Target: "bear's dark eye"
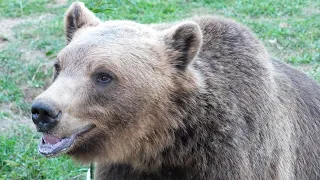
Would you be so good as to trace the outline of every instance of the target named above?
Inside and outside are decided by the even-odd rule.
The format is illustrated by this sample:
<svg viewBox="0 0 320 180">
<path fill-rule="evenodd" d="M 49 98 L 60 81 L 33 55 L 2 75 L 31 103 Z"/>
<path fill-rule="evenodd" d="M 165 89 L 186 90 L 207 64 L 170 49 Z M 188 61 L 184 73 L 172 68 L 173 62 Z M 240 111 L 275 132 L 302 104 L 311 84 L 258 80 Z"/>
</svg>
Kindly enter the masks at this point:
<svg viewBox="0 0 320 180">
<path fill-rule="evenodd" d="M 57 75 L 60 71 L 60 65 L 58 64 L 54 64 L 54 70 Z"/>
<path fill-rule="evenodd" d="M 113 78 L 114 77 L 107 73 L 98 73 L 96 79 L 97 82 L 100 83 L 109 83 Z"/>
<path fill-rule="evenodd" d="M 55 80 L 59 74 L 61 69 L 59 64 L 55 63 L 54 66 L 54 75 L 53 80 Z"/>
</svg>

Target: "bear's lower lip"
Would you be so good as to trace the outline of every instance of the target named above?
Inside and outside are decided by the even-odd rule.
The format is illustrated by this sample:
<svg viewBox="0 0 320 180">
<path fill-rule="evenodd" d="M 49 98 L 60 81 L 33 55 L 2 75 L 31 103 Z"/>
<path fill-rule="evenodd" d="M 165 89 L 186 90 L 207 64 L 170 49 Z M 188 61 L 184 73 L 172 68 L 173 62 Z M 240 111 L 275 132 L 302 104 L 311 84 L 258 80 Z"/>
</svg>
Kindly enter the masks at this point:
<svg viewBox="0 0 320 180">
<path fill-rule="evenodd" d="M 48 157 L 58 155 L 63 153 L 69 150 L 72 146 L 78 136 L 89 131 L 90 130 L 96 126 L 92 125 L 89 125 L 85 127 L 68 137 L 60 138 L 61 139 L 53 137 L 55 136 L 45 134 L 41 137 L 38 149 L 39 153 L 43 155 Z M 49 141 L 57 141 L 55 142 L 51 142 Z M 47 137 L 50 136 L 52 137 Z M 56 140 L 51 140 L 54 139 Z"/>
</svg>

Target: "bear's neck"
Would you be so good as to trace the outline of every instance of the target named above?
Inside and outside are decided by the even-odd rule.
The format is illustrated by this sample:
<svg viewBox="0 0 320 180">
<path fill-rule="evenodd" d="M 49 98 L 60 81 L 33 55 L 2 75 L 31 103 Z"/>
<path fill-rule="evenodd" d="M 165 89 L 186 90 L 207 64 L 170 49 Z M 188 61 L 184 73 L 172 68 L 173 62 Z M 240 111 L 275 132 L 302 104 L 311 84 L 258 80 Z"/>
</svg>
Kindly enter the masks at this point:
<svg viewBox="0 0 320 180">
<path fill-rule="evenodd" d="M 121 178 L 130 178 L 135 176 L 140 177 L 157 177 L 154 179 L 167 179 L 167 177 L 188 177 L 192 174 L 197 176 L 197 179 L 202 179 L 199 177 L 204 177 L 206 172 L 212 172 L 212 162 L 214 157 L 207 155 L 208 152 L 218 152 L 219 141 L 224 138 L 222 132 L 218 130 L 221 125 L 211 119 L 221 119 L 223 115 L 223 107 L 220 107 L 219 104 L 213 104 L 208 102 L 220 102 L 210 99 L 206 99 L 206 92 L 195 91 L 191 92 L 185 92 L 179 96 L 175 95 L 176 99 L 173 100 L 175 108 L 179 110 L 179 116 L 175 114 L 177 121 L 182 121 L 183 126 L 171 130 L 172 141 L 170 145 L 166 147 L 161 151 L 149 157 L 143 156 L 134 163 L 121 163 L 109 165 L 105 165 L 101 164 L 97 166 L 97 176 L 106 177 L 106 174 L 110 175 L 114 172 L 121 172 L 128 175 Z"/>
<path fill-rule="evenodd" d="M 176 121 L 182 122 L 182 126 L 171 130 L 172 142 L 160 152 L 158 154 L 154 155 L 148 159 L 143 159 L 144 166 L 142 169 L 149 172 L 156 171 L 163 171 L 168 172 L 172 170 L 177 172 L 181 169 L 186 169 L 182 172 L 189 172 L 185 170 L 188 169 L 193 172 L 200 169 L 204 172 L 203 168 L 208 167 L 210 163 L 206 153 L 215 151 L 214 147 L 210 143 L 215 144 L 215 141 L 220 141 L 217 139 L 222 139 L 223 134 L 219 131 L 220 124 L 212 119 L 220 119 L 221 122 L 224 112 L 223 105 L 214 103 L 215 102 L 221 102 L 215 98 L 219 98 L 212 94 L 209 96 L 208 95 L 205 89 L 200 89 L 196 88 L 191 91 L 180 90 L 174 95 L 175 99 L 172 99 L 174 109 L 178 110 L 178 112 L 172 115 Z M 197 167 L 200 163 L 202 167 Z M 213 98 L 208 100 L 208 97 Z"/>
</svg>

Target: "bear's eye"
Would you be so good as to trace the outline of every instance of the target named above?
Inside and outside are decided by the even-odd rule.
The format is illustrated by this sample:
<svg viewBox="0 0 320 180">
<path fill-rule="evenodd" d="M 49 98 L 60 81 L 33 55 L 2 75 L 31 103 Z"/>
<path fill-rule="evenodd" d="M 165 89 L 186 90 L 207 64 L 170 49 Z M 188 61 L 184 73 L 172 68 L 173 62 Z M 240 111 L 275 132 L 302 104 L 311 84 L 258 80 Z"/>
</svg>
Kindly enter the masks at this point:
<svg viewBox="0 0 320 180">
<path fill-rule="evenodd" d="M 109 83 L 113 78 L 110 74 L 106 73 L 98 73 L 96 79 L 97 82 L 100 83 Z"/>
<path fill-rule="evenodd" d="M 55 80 L 59 74 L 61 69 L 60 70 L 60 65 L 56 63 L 54 65 L 54 73 L 53 80 Z"/>
<path fill-rule="evenodd" d="M 58 64 L 54 64 L 54 70 L 56 74 L 59 74 L 60 70 L 60 65 Z"/>
</svg>

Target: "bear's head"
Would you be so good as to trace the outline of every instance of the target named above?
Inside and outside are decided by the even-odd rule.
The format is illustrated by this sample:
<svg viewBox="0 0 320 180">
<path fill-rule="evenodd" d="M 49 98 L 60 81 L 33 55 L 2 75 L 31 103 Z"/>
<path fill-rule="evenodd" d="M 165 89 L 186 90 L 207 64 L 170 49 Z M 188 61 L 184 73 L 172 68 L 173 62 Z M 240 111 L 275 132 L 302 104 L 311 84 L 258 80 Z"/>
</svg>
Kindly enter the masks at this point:
<svg viewBox="0 0 320 180">
<path fill-rule="evenodd" d="M 112 21 L 102 22 L 81 3 L 72 3 L 65 16 L 65 29 L 67 44 L 58 54 L 54 67 L 54 80 L 51 86 L 34 100 L 32 107 L 32 118 L 38 131 L 43 133 L 39 146 L 39 152 L 44 155 L 51 156 L 65 153 L 83 162 L 126 162 L 135 161 L 142 157 L 151 157 L 173 143 L 172 131 L 184 125 L 180 118 L 181 114 L 174 106 L 180 102 L 173 102 L 178 100 L 177 94 L 194 90 L 198 83 L 196 71 L 192 68 L 192 64 L 197 55 L 202 43 L 202 36 L 200 28 L 195 22 L 189 21 L 176 24 L 160 26 L 154 25 L 144 25 L 129 21 Z"/>
</svg>

